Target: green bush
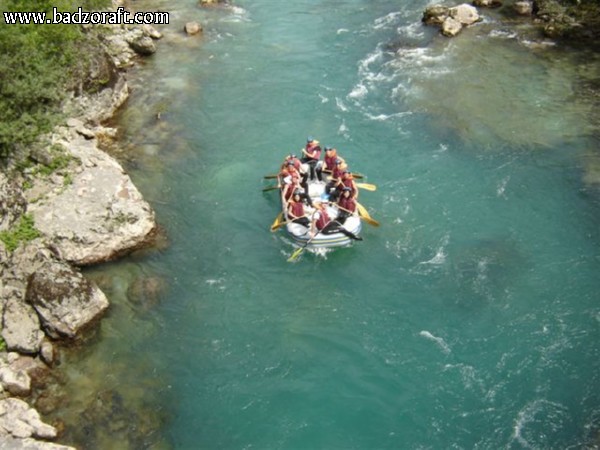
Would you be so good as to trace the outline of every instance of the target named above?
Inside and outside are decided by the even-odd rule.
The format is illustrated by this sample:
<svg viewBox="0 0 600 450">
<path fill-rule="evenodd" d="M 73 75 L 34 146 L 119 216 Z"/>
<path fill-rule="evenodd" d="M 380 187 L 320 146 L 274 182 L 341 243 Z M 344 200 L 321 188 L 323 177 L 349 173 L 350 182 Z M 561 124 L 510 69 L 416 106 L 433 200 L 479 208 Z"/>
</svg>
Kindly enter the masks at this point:
<svg viewBox="0 0 600 450">
<path fill-rule="evenodd" d="M 11 252 L 15 250 L 21 242 L 27 242 L 41 236 L 41 233 L 35 228 L 33 217 L 29 214 L 22 215 L 18 224 L 9 230 L 0 232 L 0 239 L 4 244 L 7 250 Z"/>
<path fill-rule="evenodd" d="M 50 131 L 60 118 L 60 105 L 66 94 L 68 86 L 74 86 L 73 78 L 83 78 L 88 71 L 89 58 L 87 53 L 90 49 L 89 43 L 91 36 L 78 25 L 62 24 L 15 24 L 7 25 L 1 21 L 0 26 L 0 109 L 2 116 L 0 123 L 0 157 L 5 157 L 18 147 L 30 144 L 41 134 Z M 52 11 L 53 6 L 62 11 L 74 10 L 79 6 L 86 8 L 98 8 L 107 6 L 110 2 L 106 0 L 99 0 L 76 2 L 65 0 L 0 0 L 0 11 Z"/>
</svg>

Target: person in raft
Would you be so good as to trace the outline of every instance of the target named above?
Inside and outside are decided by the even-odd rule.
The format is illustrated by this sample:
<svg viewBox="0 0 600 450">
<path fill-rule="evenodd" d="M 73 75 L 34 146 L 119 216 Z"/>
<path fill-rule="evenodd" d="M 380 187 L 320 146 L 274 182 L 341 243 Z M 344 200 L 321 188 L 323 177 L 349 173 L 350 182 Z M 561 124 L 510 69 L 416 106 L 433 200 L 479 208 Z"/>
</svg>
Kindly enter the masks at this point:
<svg viewBox="0 0 600 450">
<path fill-rule="evenodd" d="M 341 164 L 346 163 L 344 159 L 337 154 L 337 149 L 329 146 L 325 146 L 325 155 L 323 160 L 321 164 L 318 164 L 316 170 L 318 180 L 322 180 L 322 171 L 331 175 L 336 166 L 336 162 L 339 158 Z"/>
<path fill-rule="evenodd" d="M 354 240 L 362 241 L 362 238 L 347 230 L 336 221 L 331 220 L 327 212 L 323 202 L 315 202 L 314 206 L 316 209 L 312 216 L 311 233 L 311 238 L 315 237 L 317 233 L 332 234 L 339 232 Z"/>
<path fill-rule="evenodd" d="M 302 197 L 303 192 L 299 189 L 296 189 L 291 200 L 289 201 L 287 211 L 289 221 L 305 226 L 306 228 L 310 228 L 310 221 L 306 215 L 304 208 L 304 201 Z"/>
<path fill-rule="evenodd" d="M 301 160 L 302 163 L 309 165 L 310 171 L 310 179 L 314 180 L 316 175 L 315 170 L 317 166 L 320 162 L 320 158 L 322 150 L 319 145 L 319 141 L 315 140 L 311 135 L 307 139 L 307 143 L 304 149 L 302 149 L 304 156 Z"/>
<path fill-rule="evenodd" d="M 352 194 L 352 188 L 345 186 L 342 190 L 342 194 L 338 200 L 337 205 L 339 209 L 339 213 L 336 220 L 343 225 L 348 217 L 352 215 L 356 214 L 356 201 Z"/>
<path fill-rule="evenodd" d="M 307 182 L 308 176 L 308 172 L 306 172 L 306 166 L 302 164 L 299 158 L 294 154 L 290 154 L 283 163 L 287 165 L 291 160 L 293 163 L 293 165 L 296 170 L 301 178 L 300 184 L 304 190 L 304 192 L 308 192 L 308 187 Z"/>
<path fill-rule="evenodd" d="M 326 186 L 325 191 L 328 194 L 331 201 L 336 201 L 340 194 L 343 187 L 342 179 L 343 173 L 348 168 L 344 161 L 338 158 L 335 162 L 335 166 L 334 167 L 331 175 L 331 179 Z"/>
</svg>

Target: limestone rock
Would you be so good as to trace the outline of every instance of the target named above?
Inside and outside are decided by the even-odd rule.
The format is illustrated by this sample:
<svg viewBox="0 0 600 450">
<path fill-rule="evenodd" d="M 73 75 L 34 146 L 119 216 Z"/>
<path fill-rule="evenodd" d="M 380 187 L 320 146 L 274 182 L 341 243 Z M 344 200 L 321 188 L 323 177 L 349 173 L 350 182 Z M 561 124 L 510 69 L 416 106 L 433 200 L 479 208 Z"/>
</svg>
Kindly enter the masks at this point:
<svg viewBox="0 0 600 450">
<path fill-rule="evenodd" d="M 430 25 L 442 25 L 445 20 L 449 15 L 449 8 L 445 6 L 441 5 L 432 5 L 427 7 L 423 14 L 422 20 L 425 24 Z"/>
<path fill-rule="evenodd" d="M 2 365 L 0 368 L 0 383 L 4 389 L 14 396 L 28 396 L 31 392 L 31 380 L 28 374 L 23 370 L 14 370 L 7 365 Z"/>
<path fill-rule="evenodd" d="M 20 217 L 25 210 L 26 206 L 25 200 L 19 187 L 16 182 L 9 180 L 4 173 L 0 172 L 0 231 L 8 230 Z"/>
<path fill-rule="evenodd" d="M 442 31 L 441 29 L 443 35 L 449 37 L 454 37 L 462 30 L 463 26 L 459 21 L 451 17 L 447 17 L 444 21 L 442 25 Z"/>
<path fill-rule="evenodd" d="M 157 39 L 157 40 L 162 38 L 162 34 L 151 25 L 147 24 L 143 24 L 141 29 L 145 36 L 147 36 L 153 39 Z"/>
<path fill-rule="evenodd" d="M 516 1 L 513 5 L 515 11 L 520 15 L 525 15 L 530 16 L 533 12 L 533 3 L 529 1 Z"/>
<path fill-rule="evenodd" d="M 7 346 L 8 350 L 29 354 L 34 354 L 38 352 L 44 335 L 40 328 L 40 324 L 38 316 L 34 309 L 21 298 L 10 296 L 6 301 L 3 311 L 2 318 L 2 336 Z"/>
<path fill-rule="evenodd" d="M 481 20 L 476 8 L 474 6 L 467 4 L 462 4 L 455 7 L 449 9 L 449 13 L 450 17 L 454 19 L 463 25 L 470 25 L 477 22 Z"/>
<path fill-rule="evenodd" d="M 28 404 L 22 400 L 14 398 L 0 399 L 0 428 L 13 437 L 22 439 L 32 437 L 44 439 L 50 439 L 55 438 L 57 433 L 55 428 L 41 421 L 39 414 L 35 409 L 30 408 Z"/>
<path fill-rule="evenodd" d="M 198 34 L 202 32 L 202 28 L 198 22 L 187 22 L 184 27 L 184 31 L 189 35 L 194 35 Z"/>
<path fill-rule="evenodd" d="M 39 315 L 44 329 L 48 335 L 54 338 L 59 338 L 63 337 L 72 338 L 84 327 L 98 318 L 108 307 L 108 301 L 105 296 L 96 285 L 87 280 L 78 272 L 61 263 L 55 262 L 48 262 L 41 270 L 33 274 L 30 278 L 26 294 L 26 299 L 35 309 Z"/>
<path fill-rule="evenodd" d="M 148 56 L 156 52 L 157 48 L 153 40 L 148 36 L 142 36 L 137 39 L 130 41 L 129 44 L 134 51 L 138 54 L 144 56 Z"/>
<path fill-rule="evenodd" d="M 502 2 L 501 0 L 473 0 L 472 4 L 477 7 L 481 7 L 496 8 L 501 7 L 503 3 Z"/>
<path fill-rule="evenodd" d="M 110 260 L 143 246 L 150 240 L 156 226 L 154 213 L 117 161 L 97 148 L 96 140 L 87 140 L 80 136 L 75 136 L 69 141 L 62 142 L 73 157 L 81 161 L 81 171 L 73 175 L 69 186 L 62 186 L 43 200 L 30 205 L 30 211 L 34 217 L 36 226 L 50 241 L 62 259 L 77 265 L 86 265 Z"/>
<path fill-rule="evenodd" d="M 20 439 L 16 439 L 11 436 L 0 436 L 0 449 L 23 450 L 77 450 L 73 447 L 67 446 L 44 441 L 39 441 L 32 438 Z"/>
</svg>

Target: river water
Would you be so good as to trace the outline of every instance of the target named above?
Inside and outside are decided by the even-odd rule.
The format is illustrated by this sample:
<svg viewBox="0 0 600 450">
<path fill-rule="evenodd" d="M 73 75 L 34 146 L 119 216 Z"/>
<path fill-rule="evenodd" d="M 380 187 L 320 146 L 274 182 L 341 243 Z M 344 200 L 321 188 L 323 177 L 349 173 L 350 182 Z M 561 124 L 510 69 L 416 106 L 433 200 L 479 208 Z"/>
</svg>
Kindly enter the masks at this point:
<svg viewBox="0 0 600 450">
<path fill-rule="evenodd" d="M 269 449 L 567 448 L 599 445 L 600 419 L 600 198 L 597 183 L 598 116 L 584 88 L 598 76 L 598 56 L 584 51 L 566 52 L 539 38 L 521 22 L 504 25 L 502 11 L 483 11 L 485 20 L 450 41 L 419 22 L 427 1 L 303 0 L 288 2 L 237 0 L 234 7 L 203 10 L 193 2 L 152 1 L 150 6 L 172 11 L 158 54 L 133 73 L 133 96 L 119 119 L 124 147 L 119 157 L 155 210 L 170 245 L 87 271 L 109 295 L 113 305 L 94 343 L 66 358 L 64 375 L 71 392 L 60 417 L 68 423 L 64 440 L 86 448 Z M 359 200 L 382 226 L 363 228 L 363 242 L 327 253 L 305 253 L 295 264 L 285 261 L 294 249 L 284 233 L 268 231 L 278 211 L 277 194 L 261 190 L 271 184 L 262 177 L 275 172 L 284 155 L 302 148 L 308 134 L 333 147 L 378 190 L 361 193 Z M 199 20 L 205 28 L 202 38 L 186 38 L 178 31 L 187 20 Z"/>
</svg>

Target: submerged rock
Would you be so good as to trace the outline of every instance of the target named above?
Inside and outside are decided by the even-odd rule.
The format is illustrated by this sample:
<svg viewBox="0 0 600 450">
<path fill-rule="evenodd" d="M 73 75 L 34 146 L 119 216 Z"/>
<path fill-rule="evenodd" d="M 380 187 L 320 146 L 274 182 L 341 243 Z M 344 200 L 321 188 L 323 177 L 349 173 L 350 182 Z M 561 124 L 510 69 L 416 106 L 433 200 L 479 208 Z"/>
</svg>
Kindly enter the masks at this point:
<svg viewBox="0 0 600 450">
<path fill-rule="evenodd" d="M 198 34 L 202 32 L 202 28 L 198 22 L 189 22 L 185 24 L 184 29 L 187 35 L 194 35 Z"/>
</svg>

